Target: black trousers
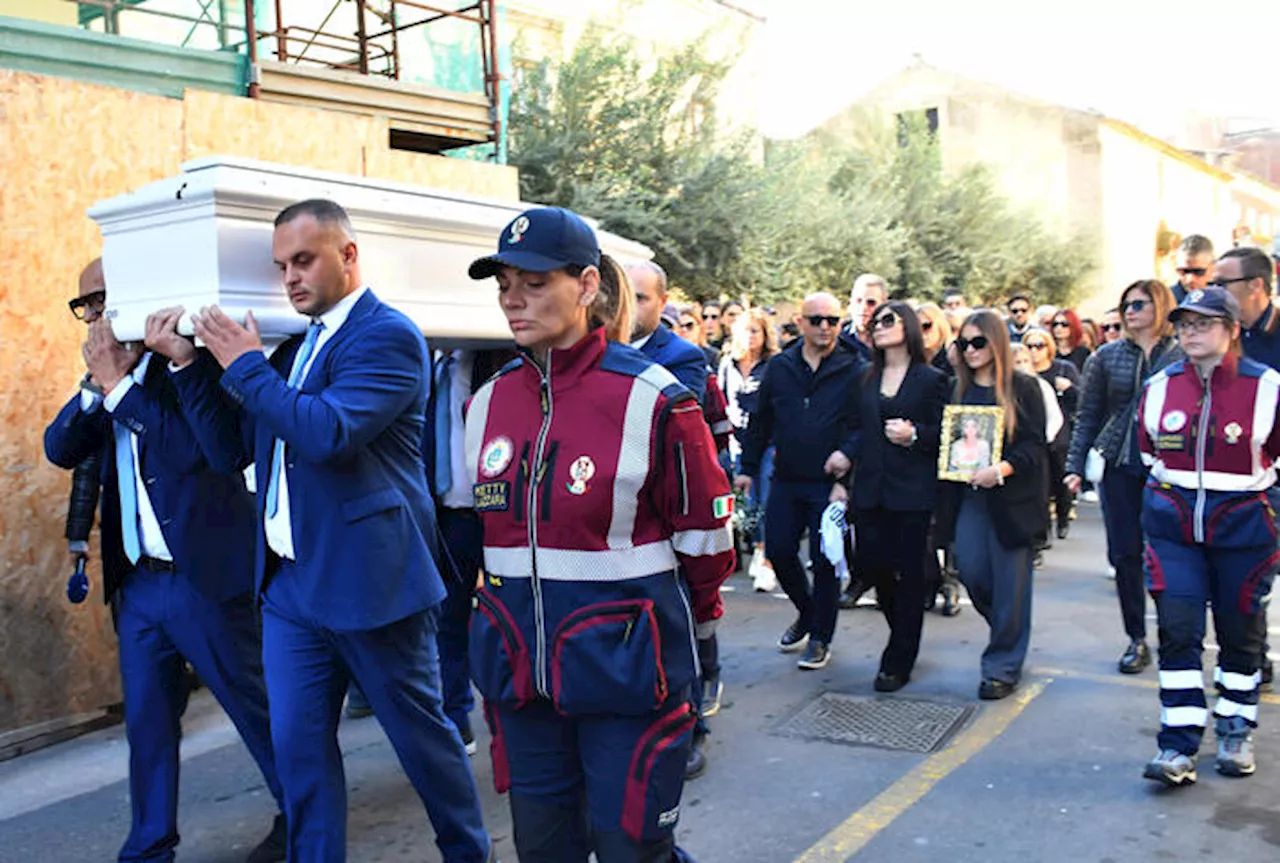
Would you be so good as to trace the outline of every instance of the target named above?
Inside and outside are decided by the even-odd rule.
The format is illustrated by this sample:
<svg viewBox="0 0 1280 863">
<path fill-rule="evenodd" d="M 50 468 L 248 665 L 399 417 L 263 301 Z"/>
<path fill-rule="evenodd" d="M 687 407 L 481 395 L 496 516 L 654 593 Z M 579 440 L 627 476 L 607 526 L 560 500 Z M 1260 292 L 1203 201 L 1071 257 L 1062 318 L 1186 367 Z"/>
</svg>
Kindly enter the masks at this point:
<svg viewBox="0 0 1280 863">
<path fill-rule="evenodd" d="M 1142 470 L 1108 465 L 1102 485 L 1102 493 L 1106 500 L 1104 515 L 1109 563 L 1116 569 L 1116 588 L 1126 635 L 1132 640 L 1146 640 L 1146 579 L 1142 560 L 1143 534 L 1140 519 L 1146 476 Z"/>
<path fill-rule="evenodd" d="M 1071 507 L 1074 501 L 1074 494 L 1068 489 L 1063 481 L 1065 473 L 1066 450 L 1052 447 L 1049 450 L 1049 476 L 1051 495 L 1053 499 L 1057 516 L 1057 525 L 1060 529 L 1068 524 Z"/>
<path fill-rule="evenodd" d="M 880 607 L 890 628 L 890 637 L 880 661 L 880 672 L 906 677 L 910 675 L 919 651 L 924 612 L 926 556 L 932 547 L 928 541 L 932 513 L 925 511 L 895 511 L 878 508 L 857 511 L 857 537 L 862 575 L 866 583 L 875 587 Z"/>
</svg>

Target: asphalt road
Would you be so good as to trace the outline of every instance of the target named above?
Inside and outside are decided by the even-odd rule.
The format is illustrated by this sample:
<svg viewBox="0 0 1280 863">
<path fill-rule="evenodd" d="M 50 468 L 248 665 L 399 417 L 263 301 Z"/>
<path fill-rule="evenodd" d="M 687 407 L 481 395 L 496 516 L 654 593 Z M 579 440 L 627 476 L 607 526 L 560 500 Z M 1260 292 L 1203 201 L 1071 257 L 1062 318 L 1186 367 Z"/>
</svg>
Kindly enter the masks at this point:
<svg viewBox="0 0 1280 863">
<path fill-rule="evenodd" d="M 1198 786 L 1164 791 L 1141 779 L 1141 766 L 1154 752 L 1159 710 L 1154 669 L 1130 678 L 1114 671 L 1124 640 L 1112 583 L 1106 576 L 1098 508 L 1085 504 L 1070 538 L 1048 553 L 1045 568 L 1037 573 L 1032 651 L 1022 688 L 999 704 L 977 702 L 978 657 L 986 638 L 985 626 L 969 606 L 955 619 L 928 614 L 922 655 L 910 686 L 884 700 L 892 723 L 918 700 L 970 709 L 966 718 L 935 752 L 915 753 L 787 735 L 788 722 L 823 692 L 873 697 L 871 683 L 887 629 L 872 604 L 842 614 L 831 665 L 819 672 L 802 672 L 772 645 L 792 617 L 785 597 L 750 593 L 750 582 L 739 574 L 729 584 L 727 621 L 720 631 L 727 689 L 724 708 L 712 721 L 711 769 L 686 787 L 679 840 L 701 863 L 857 861 L 904 863 L 1031 861 L 1280 860 L 1280 697 L 1265 695 L 1257 741 L 1259 772 L 1250 779 L 1228 780 L 1213 773 L 1213 734 L 1207 736 Z M 122 730 L 117 727 L 0 765 L 0 861 L 99 861 L 112 860 L 127 831 L 129 814 Z M 269 827 L 273 805 L 251 761 L 215 704 L 202 692 L 188 715 L 184 744 L 180 860 L 190 863 L 239 862 Z M 363 862 L 439 860 L 428 821 L 375 720 L 345 721 L 341 732 L 350 791 L 349 860 Z M 474 761 L 488 821 L 504 860 L 515 861 L 505 800 L 494 794 L 485 738 Z"/>
</svg>

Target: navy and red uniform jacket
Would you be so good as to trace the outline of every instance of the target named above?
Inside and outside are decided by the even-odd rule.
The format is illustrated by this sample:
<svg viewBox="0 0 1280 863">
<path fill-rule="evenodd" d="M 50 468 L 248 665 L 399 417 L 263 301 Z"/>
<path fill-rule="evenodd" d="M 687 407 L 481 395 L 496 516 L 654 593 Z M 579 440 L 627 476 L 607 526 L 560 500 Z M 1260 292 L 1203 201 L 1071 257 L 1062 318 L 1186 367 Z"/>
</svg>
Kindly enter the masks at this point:
<svg viewBox="0 0 1280 863">
<path fill-rule="evenodd" d="M 1186 360 L 1173 363 L 1149 379 L 1139 406 L 1139 446 L 1150 473 L 1144 499 L 1142 523 L 1148 537 L 1223 548 L 1276 547 L 1275 517 L 1264 492 L 1276 482 L 1275 460 L 1280 453 L 1280 423 L 1276 423 L 1280 393 L 1280 373 L 1254 361 L 1228 354 L 1211 374 L 1207 390 L 1196 368 Z M 1153 580 L 1153 589 L 1160 589 L 1158 577 Z"/>
<path fill-rule="evenodd" d="M 517 709 L 537 697 L 551 700 L 563 715 L 652 713 L 697 678 L 695 627 L 718 619 L 723 609 L 718 588 L 736 566 L 728 520 L 733 500 L 698 401 L 669 372 L 628 346 L 608 342 L 599 327 L 571 348 L 550 351 L 544 372 L 526 356 L 513 363 L 478 391 L 469 404 L 466 425 L 467 459 L 484 528 L 484 578 L 470 632 L 471 673 L 486 700 Z"/>
</svg>

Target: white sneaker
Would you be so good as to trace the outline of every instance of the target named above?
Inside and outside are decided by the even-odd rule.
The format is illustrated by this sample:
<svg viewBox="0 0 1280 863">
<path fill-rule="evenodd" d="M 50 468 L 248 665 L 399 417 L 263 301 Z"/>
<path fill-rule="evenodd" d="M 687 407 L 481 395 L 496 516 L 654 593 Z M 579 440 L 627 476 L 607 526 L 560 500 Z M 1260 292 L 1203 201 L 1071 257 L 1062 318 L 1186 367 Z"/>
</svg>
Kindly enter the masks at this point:
<svg viewBox="0 0 1280 863">
<path fill-rule="evenodd" d="M 1082 493 L 1081 498 L 1084 502 L 1094 504 L 1099 503 L 1099 498 L 1098 493 L 1094 490 L 1087 490 Z"/>
<path fill-rule="evenodd" d="M 762 549 L 757 548 L 754 552 L 748 571 L 753 580 L 754 591 L 770 593 L 776 591 L 779 585 L 774 570 L 765 557 Z"/>
</svg>

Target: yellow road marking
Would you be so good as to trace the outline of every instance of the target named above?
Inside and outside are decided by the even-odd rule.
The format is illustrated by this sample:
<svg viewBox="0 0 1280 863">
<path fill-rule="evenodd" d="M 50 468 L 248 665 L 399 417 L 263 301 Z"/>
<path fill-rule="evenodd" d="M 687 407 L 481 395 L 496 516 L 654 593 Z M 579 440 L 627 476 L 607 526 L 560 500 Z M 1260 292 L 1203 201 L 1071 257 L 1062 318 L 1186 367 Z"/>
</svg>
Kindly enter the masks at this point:
<svg viewBox="0 0 1280 863">
<path fill-rule="evenodd" d="M 929 757 L 844 821 L 797 858 L 796 863 L 842 863 L 862 849 L 879 833 L 910 808 L 950 773 L 968 761 L 1006 730 L 1034 698 L 1038 696 L 1053 679 L 1039 679 L 1022 688 L 1002 704 L 988 707 L 970 727 L 959 735 L 950 747 Z"/>
<path fill-rule="evenodd" d="M 1140 688 L 1155 691 L 1159 689 L 1158 680 L 1136 675 L 1108 675 L 1095 673 L 1054 668 L 1040 668 L 1036 671 L 1056 677 L 1085 680 L 1091 682 L 1134 688 Z M 1272 693 L 1260 693 L 1259 697 L 1260 703 L 1275 705 L 1280 705 L 1280 695 Z M 1206 690 L 1211 696 L 1216 694 L 1212 686 L 1207 686 Z"/>
</svg>

